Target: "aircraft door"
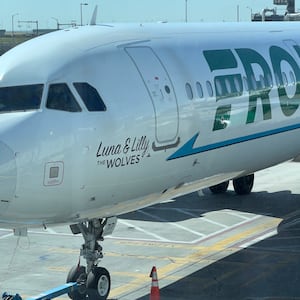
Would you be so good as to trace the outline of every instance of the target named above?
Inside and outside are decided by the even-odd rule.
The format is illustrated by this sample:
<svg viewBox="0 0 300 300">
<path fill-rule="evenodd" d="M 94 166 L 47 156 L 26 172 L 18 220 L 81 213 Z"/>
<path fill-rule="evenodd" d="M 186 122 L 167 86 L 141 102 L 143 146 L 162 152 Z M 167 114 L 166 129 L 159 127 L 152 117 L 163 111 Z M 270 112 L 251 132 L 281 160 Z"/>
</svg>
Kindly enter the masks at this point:
<svg viewBox="0 0 300 300">
<path fill-rule="evenodd" d="M 155 128 L 156 142 L 153 143 L 153 150 L 155 151 L 164 150 L 168 148 L 176 147 L 179 143 L 179 139 L 178 135 L 179 125 L 178 105 L 174 88 L 168 73 L 162 62 L 155 53 L 151 47 L 127 47 L 125 50 L 134 63 L 147 89 L 148 93 L 153 105 L 155 116 Z"/>
</svg>

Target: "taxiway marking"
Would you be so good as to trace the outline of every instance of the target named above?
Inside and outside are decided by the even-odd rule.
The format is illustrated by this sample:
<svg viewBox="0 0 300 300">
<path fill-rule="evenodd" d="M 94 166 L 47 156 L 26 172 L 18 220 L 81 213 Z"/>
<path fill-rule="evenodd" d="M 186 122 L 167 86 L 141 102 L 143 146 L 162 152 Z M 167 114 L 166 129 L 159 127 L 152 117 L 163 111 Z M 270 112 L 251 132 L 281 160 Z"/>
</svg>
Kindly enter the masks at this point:
<svg viewBox="0 0 300 300">
<path fill-rule="evenodd" d="M 165 278 L 170 279 L 171 275 L 176 281 L 184 277 L 173 275 L 179 270 L 187 267 L 192 264 L 205 262 L 205 266 L 209 265 L 215 261 L 214 259 L 210 259 L 210 257 L 217 253 L 230 249 L 231 253 L 240 251 L 242 248 L 236 246 L 241 240 L 255 236 L 257 240 L 257 233 L 260 232 L 262 237 L 271 229 L 275 229 L 281 221 L 281 219 L 273 218 L 274 219 L 269 219 L 265 222 L 254 227 L 235 234 L 219 241 L 210 246 L 205 247 L 199 246 L 194 248 L 199 248 L 195 252 L 183 258 L 177 257 L 168 257 L 173 262 L 158 268 L 159 279 L 161 282 Z M 133 276 L 135 279 L 119 287 L 113 289 L 110 294 L 110 297 L 118 297 L 126 295 L 150 285 L 148 275 L 135 276 L 135 273 L 126 273 L 126 276 Z"/>
<path fill-rule="evenodd" d="M 0 239 L 4 239 L 10 237 L 14 235 L 13 233 L 9 233 L 9 234 L 4 235 L 0 237 Z"/>
<path fill-rule="evenodd" d="M 134 225 L 131 223 L 129 223 L 129 222 L 122 219 L 120 220 L 118 220 L 118 222 L 129 227 L 131 227 L 135 229 L 148 235 L 150 235 L 157 239 L 161 241 L 170 242 L 172 242 L 168 239 L 166 239 L 156 234 L 149 231 L 145 230 L 142 228 L 138 226 Z"/>
<path fill-rule="evenodd" d="M 179 224 L 172 222 L 166 222 L 167 220 L 154 215 L 141 210 L 139 211 L 147 216 L 148 216 L 161 222 L 167 223 L 168 224 L 172 226 L 174 226 L 178 228 L 191 233 L 195 235 L 203 237 L 205 235 L 201 233 L 188 228 Z"/>
<path fill-rule="evenodd" d="M 141 259 L 149 261 L 155 261 L 157 265 L 159 278 L 161 287 L 163 287 L 164 278 L 168 283 L 182 279 L 185 275 L 176 275 L 180 270 L 185 269 L 196 264 L 200 267 L 207 266 L 215 262 L 214 255 L 223 251 L 230 250 L 230 253 L 236 252 L 241 250 L 242 246 L 259 241 L 270 236 L 271 234 L 276 233 L 276 228 L 282 219 L 271 218 L 273 219 L 268 218 L 267 220 L 249 229 L 247 229 L 220 240 L 209 246 L 203 246 L 203 244 L 194 245 L 182 244 L 173 244 L 159 241 L 155 242 L 141 242 L 135 241 L 131 242 L 122 240 L 115 242 L 123 244 L 128 244 L 132 246 L 137 245 L 166 248 L 178 248 L 190 250 L 193 252 L 184 257 L 169 256 L 163 257 L 144 255 L 135 255 L 135 259 Z M 112 289 L 110 293 L 110 298 L 126 297 L 135 291 L 145 288 L 150 288 L 151 283 L 148 274 L 143 274 L 135 272 L 112 272 L 111 275 L 127 278 L 133 278 L 129 282 L 125 283 L 118 287 Z M 70 254 L 77 253 L 77 250 L 67 249 L 51 248 L 50 251 Z M 51 266 L 48 270 L 55 272 L 68 272 L 68 267 Z M 107 252 L 106 256 L 124 257 L 127 254 L 121 254 L 114 252 Z M 244 239 L 248 241 L 240 246 L 238 246 Z M 168 261 L 166 265 L 159 266 L 160 263 Z M 229 276 L 232 274 L 224 274 L 224 276 Z M 224 257 L 228 254 L 224 253 Z"/>
</svg>

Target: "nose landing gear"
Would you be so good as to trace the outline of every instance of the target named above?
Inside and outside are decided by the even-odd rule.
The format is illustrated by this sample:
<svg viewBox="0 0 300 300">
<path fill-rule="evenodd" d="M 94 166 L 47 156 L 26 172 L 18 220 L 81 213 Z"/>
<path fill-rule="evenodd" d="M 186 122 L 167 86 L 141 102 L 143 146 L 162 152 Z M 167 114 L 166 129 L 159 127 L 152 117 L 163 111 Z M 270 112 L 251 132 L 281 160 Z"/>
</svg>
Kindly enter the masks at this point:
<svg viewBox="0 0 300 300">
<path fill-rule="evenodd" d="M 74 300 L 82 300 L 87 298 L 91 300 L 106 300 L 110 291 L 111 281 L 109 273 L 106 269 L 98 266 L 99 261 L 103 258 L 102 248 L 98 242 L 104 240 L 103 236 L 112 233 L 116 225 L 117 219 L 113 217 L 106 219 L 94 219 L 84 222 L 72 225 L 70 227 L 73 234 L 77 234 L 82 233 L 84 240 L 80 252 L 80 256 L 82 256 L 86 259 L 87 267 L 82 266 L 79 264 L 71 269 L 67 278 L 67 282 L 86 281 L 86 289 L 82 289 L 69 294 L 69 297 Z"/>
</svg>

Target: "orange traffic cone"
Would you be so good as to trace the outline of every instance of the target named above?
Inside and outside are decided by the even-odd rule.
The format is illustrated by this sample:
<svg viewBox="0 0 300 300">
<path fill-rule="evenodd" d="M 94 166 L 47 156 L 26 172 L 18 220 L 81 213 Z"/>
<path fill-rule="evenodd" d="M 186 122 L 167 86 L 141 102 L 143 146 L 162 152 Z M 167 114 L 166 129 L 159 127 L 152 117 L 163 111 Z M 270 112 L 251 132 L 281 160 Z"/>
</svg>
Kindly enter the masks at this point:
<svg viewBox="0 0 300 300">
<path fill-rule="evenodd" d="M 150 300 L 160 300 L 160 295 L 158 281 L 157 271 L 155 265 L 152 269 L 150 276 L 152 278 L 152 282 L 150 296 Z"/>
</svg>

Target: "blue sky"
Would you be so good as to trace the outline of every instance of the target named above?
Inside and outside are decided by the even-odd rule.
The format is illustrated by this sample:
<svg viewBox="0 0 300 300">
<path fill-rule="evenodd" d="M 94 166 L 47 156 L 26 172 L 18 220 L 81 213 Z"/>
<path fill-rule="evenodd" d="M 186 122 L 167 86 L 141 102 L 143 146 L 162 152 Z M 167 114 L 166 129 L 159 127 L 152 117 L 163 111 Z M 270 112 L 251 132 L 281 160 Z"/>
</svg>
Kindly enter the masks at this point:
<svg viewBox="0 0 300 300">
<path fill-rule="evenodd" d="M 39 21 L 39 28 L 56 28 L 56 22 L 53 18 L 57 19 L 61 23 L 69 23 L 74 20 L 80 25 L 80 3 L 88 3 L 88 6 L 82 6 L 83 23 L 87 23 L 91 17 L 94 6 L 99 5 L 98 22 L 155 22 L 159 21 L 180 22 L 185 20 L 185 6 L 186 0 L 87 0 L 83 1 L 71 0 L 0 0 L 0 29 L 4 28 L 10 31 L 12 26 L 12 15 L 17 14 L 14 18 L 15 29 L 26 30 L 30 30 L 33 25 L 22 23 L 22 25 L 17 21 Z M 270 8 L 274 7 L 272 0 L 187 0 L 188 8 L 188 21 L 195 22 L 203 21 L 207 22 L 224 21 L 237 21 L 237 7 L 239 4 L 240 21 L 249 21 L 251 8 L 253 12 L 258 12 L 267 7 Z M 277 6 L 280 12 L 285 11 L 285 6 Z"/>
</svg>

